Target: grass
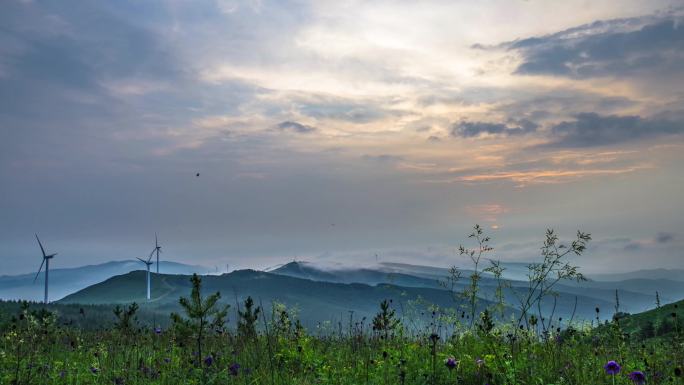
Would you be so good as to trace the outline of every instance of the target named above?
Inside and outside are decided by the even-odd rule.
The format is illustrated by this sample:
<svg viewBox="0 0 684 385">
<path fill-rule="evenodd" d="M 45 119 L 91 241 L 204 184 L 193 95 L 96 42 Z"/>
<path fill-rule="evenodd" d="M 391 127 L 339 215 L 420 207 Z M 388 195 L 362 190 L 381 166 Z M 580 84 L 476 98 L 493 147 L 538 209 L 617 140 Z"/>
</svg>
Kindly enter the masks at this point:
<svg viewBox="0 0 684 385">
<path fill-rule="evenodd" d="M 553 285 L 561 279 L 583 280 L 578 268 L 566 262 L 565 255 L 581 255 L 591 237 L 578 231 L 577 239 L 568 245 L 560 244 L 554 232 L 548 229 L 542 250 L 543 262 L 529 265 L 529 290 L 520 295 L 518 313 L 510 314 L 502 296 L 493 303 L 479 299 L 480 256 L 492 250 L 480 226 L 469 237 L 477 241 L 476 249 L 460 248 L 461 252 L 470 256 L 475 266 L 468 285 L 461 293 L 453 291 L 454 285 L 444 285 L 449 291 L 434 290 L 464 303 L 465 307 L 453 309 L 429 304 L 427 311 L 402 307 L 401 317 L 397 315 L 391 300 L 384 302 L 374 319 L 349 317 L 348 325 L 324 323 L 306 331 L 297 320 L 297 314 L 274 302 L 266 312 L 259 312 L 249 296 L 239 312 L 238 328 L 225 323 L 224 304 L 218 305 L 219 293 L 202 297 L 202 278 L 193 275 L 190 296 L 179 301 L 187 317 L 174 316 L 172 325 L 164 328 L 137 325 L 132 311 L 119 313 L 116 327 L 107 329 L 63 324 L 51 307 L 36 306 L 34 310 L 12 303 L 0 309 L 12 309 L 17 315 L 0 314 L 0 384 L 26 384 L 123 384 L 364 385 L 491 385 L 684 384 L 684 334 L 680 304 L 663 306 L 650 313 L 615 318 L 613 322 L 600 323 L 598 307 L 596 324 L 542 316 L 541 304 L 544 297 L 553 296 Z M 79 304 L 63 305 L 63 310 L 95 312 L 100 320 L 107 305 L 101 304 L 82 311 Z M 604 364 L 615 360 L 622 368 L 615 376 L 605 372 Z M 119 299 L 104 283 L 96 287 L 106 298 Z M 629 373 L 644 373 L 646 381 L 633 381 Z M 350 300 L 354 293 L 339 297 L 327 297 L 321 292 L 322 299 Z M 215 278 L 205 277 L 211 292 L 217 290 Z M 448 282 L 455 282 L 462 277 L 455 267 Z M 303 311 L 324 312 L 323 306 Z M 508 286 L 500 280 L 497 293 Z M 415 320 L 426 315 L 428 322 Z"/>
<path fill-rule="evenodd" d="M 612 359 L 622 364 L 622 373 L 614 378 L 616 384 L 632 384 L 625 374 L 638 370 L 646 373 L 648 384 L 684 384 L 684 378 L 676 376 L 675 369 L 683 366 L 684 348 L 680 332 L 670 338 L 645 340 L 626 337 L 619 325 L 614 323 L 598 329 L 555 329 L 547 338 L 526 330 L 514 329 L 511 324 L 501 324 L 488 332 L 459 328 L 459 332 L 438 338 L 429 329 L 410 331 L 399 327 L 386 339 L 366 325 L 354 324 L 342 333 L 306 334 L 275 318 L 262 319 L 262 330 L 255 339 L 240 336 L 230 331 L 214 332 L 206 337 L 203 357 L 197 357 L 191 341 L 170 329 L 157 333 L 153 330 L 131 331 L 108 330 L 92 331 L 55 325 L 49 321 L 50 315 L 25 311 L 6 327 L 0 345 L 0 384 L 335 384 L 343 385 L 372 384 L 490 384 L 612 384 L 614 379 L 603 371 L 603 364 Z M 444 363 L 451 356 L 459 362 L 455 368 L 449 369 Z"/>
</svg>

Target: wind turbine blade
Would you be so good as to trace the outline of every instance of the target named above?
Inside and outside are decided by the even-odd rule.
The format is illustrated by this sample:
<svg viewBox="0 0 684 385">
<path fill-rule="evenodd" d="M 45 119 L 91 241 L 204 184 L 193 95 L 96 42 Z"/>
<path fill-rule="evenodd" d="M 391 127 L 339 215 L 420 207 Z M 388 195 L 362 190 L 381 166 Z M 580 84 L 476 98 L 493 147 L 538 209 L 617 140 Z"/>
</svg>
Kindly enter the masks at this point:
<svg viewBox="0 0 684 385">
<path fill-rule="evenodd" d="M 35 234 L 37 240 L 41 249 L 43 257 L 47 256 L 46 255 L 44 248 L 37 234 Z"/>
<path fill-rule="evenodd" d="M 46 259 L 44 257 L 42 261 L 42 262 L 38 271 L 35 277 L 34 278 L 34 282 L 33 280 L 34 284 L 41 271 Z"/>
<path fill-rule="evenodd" d="M 137 257 L 136 256 L 137 259 L 144 263 L 147 263 L 144 259 Z"/>
<path fill-rule="evenodd" d="M 150 262 L 153 255 L 156 249 L 153 249 L 149 255 L 147 261 L 148 264 Z"/>
<path fill-rule="evenodd" d="M 159 247 L 158 242 L 157 232 L 156 234 L 155 232 L 155 248 L 158 248 Z"/>
</svg>

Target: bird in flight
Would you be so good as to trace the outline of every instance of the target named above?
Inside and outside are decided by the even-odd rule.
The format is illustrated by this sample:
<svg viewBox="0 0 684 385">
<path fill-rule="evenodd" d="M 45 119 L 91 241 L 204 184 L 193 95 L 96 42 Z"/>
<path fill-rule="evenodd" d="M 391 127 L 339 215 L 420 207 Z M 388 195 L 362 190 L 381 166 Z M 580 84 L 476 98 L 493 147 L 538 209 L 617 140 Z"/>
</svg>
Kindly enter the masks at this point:
<svg viewBox="0 0 684 385">
<path fill-rule="evenodd" d="M 200 175 L 200 174 L 198 171 L 196 174 L 196 177 L 199 177 Z"/>
</svg>

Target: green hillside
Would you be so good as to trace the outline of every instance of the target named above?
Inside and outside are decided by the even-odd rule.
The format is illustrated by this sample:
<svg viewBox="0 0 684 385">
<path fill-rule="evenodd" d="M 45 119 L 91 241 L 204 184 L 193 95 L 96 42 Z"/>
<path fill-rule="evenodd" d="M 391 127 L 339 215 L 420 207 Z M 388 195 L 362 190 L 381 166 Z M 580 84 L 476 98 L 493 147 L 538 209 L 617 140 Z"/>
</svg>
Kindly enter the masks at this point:
<svg viewBox="0 0 684 385">
<path fill-rule="evenodd" d="M 362 284 L 347 284 L 315 281 L 251 270 L 240 270 L 229 274 L 203 276 L 202 280 L 205 293 L 218 292 L 222 294 L 221 302 L 232 305 L 232 311 L 236 310 L 235 303 L 243 301 L 247 296 L 251 296 L 258 302 L 263 303 L 267 311 L 273 301 L 284 304 L 289 308 L 297 309 L 298 315 L 304 325 L 310 328 L 329 320 L 335 325 L 339 321 L 348 322 L 351 311 L 355 320 L 369 319 L 377 312 L 378 304 L 385 299 L 392 299 L 396 306 L 402 313 L 428 317 L 426 313 L 429 304 L 436 305 L 442 308 L 453 308 L 454 304 L 450 292 L 431 288 L 407 287 L 385 284 L 373 286 Z M 172 311 L 179 311 L 178 298 L 186 295 L 190 290 L 190 277 L 185 275 L 152 274 L 152 300 L 148 302 L 145 298 L 146 287 L 145 273 L 140 270 L 126 274 L 117 276 L 63 298 L 58 304 L 87 304 L 98 305 L 136 302 L 153 311 L 167 314 Z M 480 305 L 485 306 L 490 302 L 482 300 Z"/>
<path fill-rule="evenodd" d="M 684 331 L 684 299 L 670 304 L 664 305 L 659 308 L 636 314 L 626 316 L 620 319 L 620 325 L 624 331 L 631 334 L 642 338 L 665 337 L 669 336 L 677 330 Z"/>
</svg>

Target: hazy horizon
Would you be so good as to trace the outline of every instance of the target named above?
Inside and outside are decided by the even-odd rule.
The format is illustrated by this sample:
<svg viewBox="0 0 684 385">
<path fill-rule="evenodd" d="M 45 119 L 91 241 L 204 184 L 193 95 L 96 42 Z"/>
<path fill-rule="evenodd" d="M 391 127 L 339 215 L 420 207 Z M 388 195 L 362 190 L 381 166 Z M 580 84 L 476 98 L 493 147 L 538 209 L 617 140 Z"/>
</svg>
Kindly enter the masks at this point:
<svg viewBox="0 0 684 385">
<path fill-rule="evenodd" d="M 586 254 L 573 260 L 584 272 L 601 273 L 660 268 L 684 268 L 684 174 L 681 169 L 684 159 L 684 8 L 678 0 L 583 1 L 400 2 L 223 0 L 209 1 L 83 2 L 77 7 L 57 1 L 10 0 L 0 4 L 0 275 L 36 272 L 42 259 L 33 233 L 38 233 L 48 252 L 57 252 L 50 269 L 146 257 L 158 232 L 164 259 L 210 267 L 261 268 L 294 260 L 346 263 L 375 260 L 437 266 L 466 265 L 454 252 L 477 222 L 492 236 L 493 257 L 507 262 L 532 261 L 538 256 L 546 228 L 555 228 L 563 241 L 571 241 L 578 229 L 594 237 Z"/>
</svg>

